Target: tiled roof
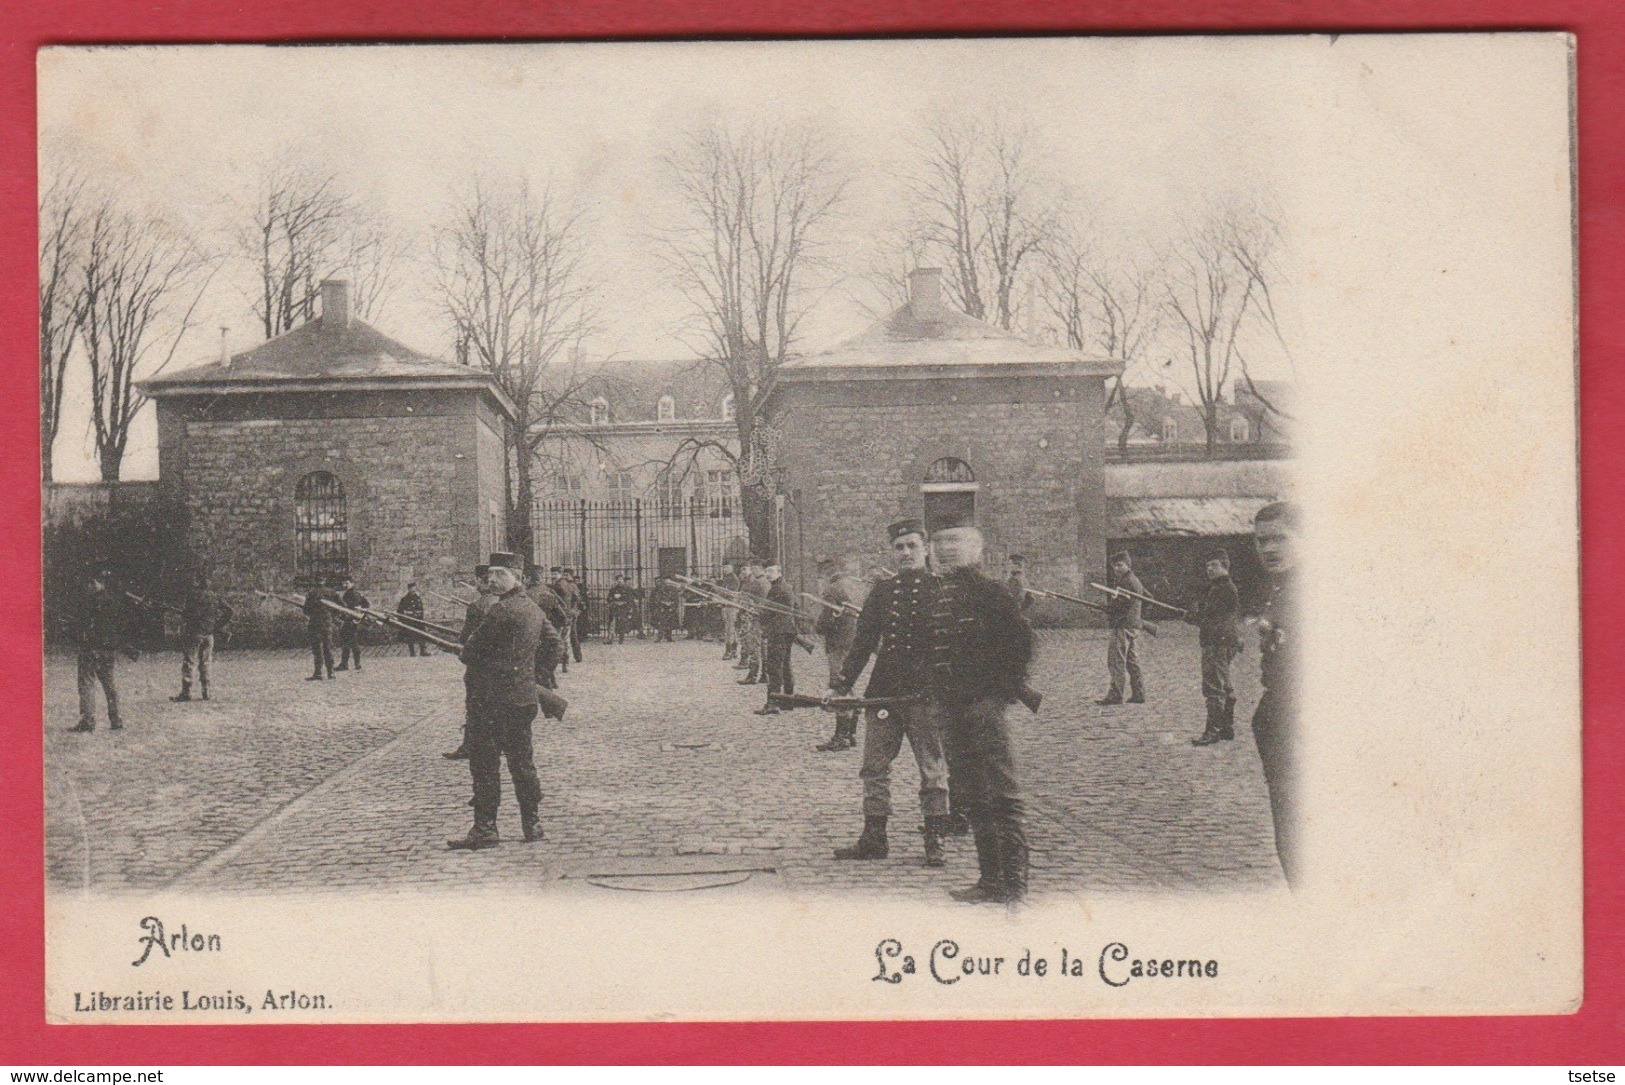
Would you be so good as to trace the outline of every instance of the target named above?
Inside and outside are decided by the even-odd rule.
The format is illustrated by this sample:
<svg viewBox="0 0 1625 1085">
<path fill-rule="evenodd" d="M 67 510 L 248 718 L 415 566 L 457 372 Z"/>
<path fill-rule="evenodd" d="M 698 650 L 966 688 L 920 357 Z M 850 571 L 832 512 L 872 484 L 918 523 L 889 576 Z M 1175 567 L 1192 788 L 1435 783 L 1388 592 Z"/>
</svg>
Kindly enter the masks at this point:
<svg viewBox="0 0 1625 1085">
<path fill-rule="evenodd" d="M 258 346 L 231 356 L 229 365 L 215 362 L 160 375 L 144 382 L 144 386 L 160 394 L 167 387 L 178 385 L 250 383 L 273 381 L 335 381 L 425 378 L 483 383 L 490 379 L 483 371 L 446 362 L 414 350 L 386 336 L 362 321 L 352 319 L 338 334 L 323 334 L 324 318 L 318 318 Z"/>
</svg>

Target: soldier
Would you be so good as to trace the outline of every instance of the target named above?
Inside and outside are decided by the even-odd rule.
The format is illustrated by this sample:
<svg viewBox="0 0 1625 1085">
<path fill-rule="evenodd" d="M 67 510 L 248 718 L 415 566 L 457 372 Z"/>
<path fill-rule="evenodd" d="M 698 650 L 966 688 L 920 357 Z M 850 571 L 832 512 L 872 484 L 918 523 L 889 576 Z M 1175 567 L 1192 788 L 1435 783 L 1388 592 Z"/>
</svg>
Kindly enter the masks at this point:
<svg viewBox="0 0 1625 1085">
<path fill-rule="evenodd" d="M 634 623 L 634 600 L 624 574 L 617 574 L 614 583 L 608 591 L 606 601 L 609 619 L 605 635 L 606 643 L 624 644 L 628 628 Z"/>
<path fill-rule="evenodd" d="M 1231 663 L 1241 647 L 1236 628 L 1239 605 L 1238 593 L 1229 575 L 1229 554 L 1221 548 L 1209 554 L 1205 566 L 1207 582 L 1203 596 L 1186 612 L 1185 620 L 1198 626 L 1201 657 L 1202 689 L 1207 711 L 1207 720 L 1203 733 L 1191 741 L 1194 746 L 1205 746 L 1234 738 L 1234 709 L 1236 701 L 1231 676 Z"/>
<path fill-rule="evenodd" d="M 830 696 L 848 696 L 871 657 L 877 657 L 864 697 L 915 700 L 867 710 L 860 777 L 863 789 L 864 828 L 855 844 L 835 850 L 835 858 L 845 860 L 876 860 L 888 857 L 887 824 L 891 812 L 890 771 L 906 737 L 920 773 L 920 804 L 924 819 L 925 865 L 935 868 L 946 864 L 943 839 L 947 835 L 948 775 L 937 712 L 929 697 L 931 674 L 930 638 L 936 580 L 927 572 L 927 543 L 924 526 L 919 519 L 900 519 L 887 529 L 898 572 L 874 584 L 858 617 L 853 643 L 829 692 Z"/>
<path fill-rule="evenodd" d="M 460 643 L 465 646 L 495 601 L 491 591 L 488 565 L 481 564 L 474 567 L 476 594 L 466 607 L 463 626 L 459 636 Z M 442 755 L 446 760 L 467 760 L 469 756 L 469 729 L 474 710 L 473 685 L 471 675 L 465 670 L 465 721 L 459 746 L 455 749 Z"/>
<path fill-rule="evenodd" d="M 72 616 L 71 635 L 77 649 L 77 681 L 79 700 L 79 720 L 72 732 L 87 733 L 95 730 L 95 688 L 98 681 L 103 691 L 110 731 L 123 729 L 116 685 L 116 657 L 121 651 L 133 662 L 139 655 L 129 644 L 129 621 L 124 604 L 110 588 L 111 571 L 102 567 L 91 574 Z"/>
<path fill-rule="evenodd" d="M 815 631 L 823 637 L 830 687 L 836 685 L 857 631 L 857 608 L 861 608 L 867 594 L 864 584 L 855 576 L 855 563 L 849 556 L 835 559 L 821 559 L 817 565 L 824 579 L 820 587 L 820 596 L 827 602 L 842 609 L 836 610 L 824 608 L 819 615 Z M 851 749 L 856 745 L 857 715 L 856 710 L 844 710 L 836 713 L 835 730 L 830 740 L 815 747 L 819 751 L 829 752 Z"/>
<path fill-rule="evenodd" d="M 681 598 L 681 589 L 674 579 L 668 576 L 659 579 L 654 587 L 651 598 L 651 619 L 657 631 L 657 642 L 673 642 L 673 633 L 679 623 L 679 606 Z"/>
<path fill-rule="evenodd" d="M 206 571 L 200 569 L 194 573 L 181 607 L 183 654 L 180 692 L 170 699 L 176 702 L 190 702 L 194 671 L 198 679 L 200 699 L 210 700 L 210 680 L 215 636 L 230 620 L 234 612 L 219 600 L 218 596 L 209 590 Z"/>
<path fill-rule="evenodd" d="M 731 606 L 721 606 L 722 615 L 724 646 L 723 660 L 736 659 L 739 653 L 738 634 L 738 610 Z M 736 595 L 740 587 L 740 581 L 733 562 L 724 562 L 718 584 L 725 599 L 731 599 Z"/>
<path fill-rule="evenodd" d="M 552 589 L 541 581 L 541 571 L 538 566 L 527 564 L 525 575 L 527 595 L 537 606 L 556 635 L 552 638 L 543 637 L 544 651 L 540 651 L 536 659 L 536 681 L 541 687 L 552 690 L 558 687 L 556 672 L 564 654 L 556 649 L 563 643 L 562 631 L 567 621 L 563 603 Z"/>
<path fill-rule="evenodd" d="M 762 566 L 752 561 L 746 568 L 741 585 L 741 601 L 746 607 L 740 611 L 741 633 L 741 663 L 747 671 L 746 677 L 737 684 L 755 684 L 767 681 L 763 661 L 762 614 L 759 607 L 768 594 L 769 586 L 762 574 Z"/>
<path fill-rule="evenodd" d="M 575 663 L 583 662 L 582 647 L 582 634 L 586 619 L 587 601 L 585 586 L 572 566 L 565 566 L 563 570 L 564 578 L 572 593 L 564 598 L 571 618 L 568 630 L 562 631 L 567 633 L 568 647 Z"/>
<path fill-rule="evenodd" d="M 341 660 L 335 671 L 350 670 L 350 660 L 354 659 L 354 670 L 359 671 L 363 668 L 359 640 L 360 620 L 348 614 L 339 614 L 339 642 L 341 649 Z M 342 593 L 338 601 L 344 606 L 353 610 L 370 607 L 370 601 L 356 587 L 352 578 L 345 576 L 341 582 Z"/>
<path fill-rule="evenodd" d="M 1123 703 L 1124 680 L 1125 674 L 1132 688 L 1127 703 L 1138 704 L 1145 702 L 1142 674 L 1136 652 L 1137 638 L 1144 627 L 1141 601 L 1130 596 L 1113 594 L 1105 604 L 1110 632 L 1108 647 L 1108 668 L 1111 684 L 1108 694 L 1095 702 L 1099 705 L 1117 705 Z M 1108 585 L 1144 595 L 1144 587 L 1133 571 L 1131 557 L 1127 551 L 1120 551 L 1112 556 Z"/>
<path fill-rule="evenodd" d="M 766 704 L 755 712 L 760 715 L 778 714 L 780 710 L 772 701 L 773 694 L 794 694 L 794 681 L 791 650 L 797 639 L 796 618 L 794 614 L 795 601 L 783 579 L 781 567 L 773 563 L 764 569 L 764 575 L 769 587 L 760 616 L 763 668 L 768 686 Z"/>
<path fill-rule="evenodd" d="M 414 626 L 422 622 L 425 616 L 425 610 L 423 601 L 417 590 L 416 582 L 409 582 L 406 587 L 406 592 L 397 603 L 396 612 Z M 409 657 L 422 656 L 426 657 L 429 653 L 428 641 L 421 636 L 404 630 L 401 635 L 408 648 Z"/>
<path fill-rule="evenodd" d="M 951 893 L 957 901 L 1013 903 L 1025 897 L 1029 875 L 1024 802 L 1005 712 L 1024 688 L 1033 652 L 1032 633 L 1018 606 L 1002 586 L 981 573 L 983 537 L 976 527 L 950 522 L 933 533 L 932 546 L 943 571 L 936 593 L 932 642 L 932 690 L 939 712 L 955 797 L 970 821 L 976 847 L 980 876 L 976 885 Z"/>
<path fill-rule="evenodd" d="M 1302 876 L 1298 839 L 1296 739 L 1297 720 L 1298 618 L 1295 551 L 1300 528 L 1300 514 L 1296 505 L 1283 501 L 1266 506 L 1255 517 L 1255 541 L 1261 561 L 1271 580 L 1271 592 L 1258 624 L 1263 692 L 1251 723 L 1268 790 L 1278 856 L 1287 885 L 1296 888 Z"/>
<path fill-rule="evenodd" d="M 1009 570 L 1005 583 L 1006 590 L 1017 603 L 1022 611 L 1026 611 L 1032 604 L 1034 598 L 1027 586 L 1025 576 L 1025 557 L 1020 554 L 1012 554 L 1008 556 Z"/>
<path fill-rule="evenodd" d="M 473 788 L 474 824 L 466 837 L 447 841 L 452 850 L 479 850 L 497 845 L 500 839 L 496 821 L 501 795 L 501 764 L 505 757 L 520 812 L 523 839 L 529 843 L 543 838 L 538 813 L 541 794 L 533 759 L 531 725 L 538 711 L 535 659 L 555 633 L 540 611 L 521 589 L 519 557 L 506 553 L 491 554 L 489 578 L 494 601 L 465 642 L 461 654 L 467 669 L 470 708 L 467 741 Z"/>
<path fill-rule="evenodd" d="M 307 634 L 313 657 L 314 670 L 308 681 L 324 679 L 332 679 L 335 671 L 332 648 L 332 621 L 334 612 L 324 603 L 337 600 L 330 587 L 335 582 L 330 579 L 327 589 L 314 579 L 304 598 L 302 609 L 307 618 Z"/>
<path fill-rule="evenodd" d="M 565 567 L 553 566 L 550 571 L 551 576 L 550 589 L 559 598 L 564 617 L 563 621 L 557 628 L 566 644 L 566 650 L 561 659 L 560 670 L 567 674 L 572 648 L 577 662 L 581 661 L 579 647 L 573 644 L 573 633 L 576 615 L 580 600 L 579 592 L 569 577 Z"/>
</svg>

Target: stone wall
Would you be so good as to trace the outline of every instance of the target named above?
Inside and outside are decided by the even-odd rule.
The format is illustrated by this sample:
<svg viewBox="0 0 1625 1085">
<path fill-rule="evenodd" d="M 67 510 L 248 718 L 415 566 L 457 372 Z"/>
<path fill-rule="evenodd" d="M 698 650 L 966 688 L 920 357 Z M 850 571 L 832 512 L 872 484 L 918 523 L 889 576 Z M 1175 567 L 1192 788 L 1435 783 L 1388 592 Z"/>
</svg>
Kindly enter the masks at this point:
<svg viewBox="0 0 1625 1085">
<path fill-rule="evenodd" d="M 1103 569 L 1107 534 L 1101 431 L 1105 380 L 1097 378 L 1006 378 L 822 382 L 782 386 L 774 401 L 780 463 L 788 473 L 786 488 L 799 511 L 799 529 L 787 547 L 805 562 L 821 554 L 855 552 L 869 565 L 888 564 L 885 524 L 902 515 L 922 515 L 921 485 L 931 464 L 943 456 L 964 460 L 977 480 L 976 518 L 986 537 L 989 572 L 1001 575 L 1006 555 L 1019 552 L 1028 558 L 1031 582 L 1073 593 Z"/>
</svg>

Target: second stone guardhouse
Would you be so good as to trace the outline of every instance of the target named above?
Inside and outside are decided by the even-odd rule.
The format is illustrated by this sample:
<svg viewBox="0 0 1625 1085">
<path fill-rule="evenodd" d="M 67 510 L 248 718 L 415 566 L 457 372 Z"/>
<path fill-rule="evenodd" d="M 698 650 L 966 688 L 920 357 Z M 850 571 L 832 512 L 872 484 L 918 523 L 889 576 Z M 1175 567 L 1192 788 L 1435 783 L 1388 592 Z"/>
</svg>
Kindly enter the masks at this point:
<svg viewBox="0 0 1625 1085">
<path fill-rule="evenodd" d="M 1101 575 L 1111 532 L 1105 482 L 1103 431 L 1106 381 L 1121 371 L 1120 362 L 1061 347 L 1038 345 L 951 308 L 942 297 L 941 271 L 923 268 L 910 276 L 910 301 L 867 330 L 830 351 L 796 358 L 779 367 L 768 403 L 786 509 L 779 548 L 789 564 L 805 566 L 819 555 L 859 554 L 873 564 L 887 563 L 886 523 L 902 516 L 923 516 L 929 528 L 946 516 L 970 516 L 985 534 L 990 572 L 1014 552 L 1026 556 L 1047 586 L 1075 591 Z"/>
<path fill-rule="evenodd" d="M 351 315 L 347 282 L 323 282 L 320 317 L 250 350 L 144 382 L 143 389 L 157 404 L 160 488 L 184 521 L 184 564 L 209 570 L 215 589 L 252 605 L 239 628 L 253 639 L 299 622 L 298 613 L 269 603 L 254 604 L 255 588 L 291 593 L 328 576 L 351 575 L 377 604 L 391 605 L 408 579 L 445 594 L 455 593 L 485 552 L 506 547 L 506 438 L 514 407 L 488 373 L 434 359 L 401 344 Z"/>
</svg>

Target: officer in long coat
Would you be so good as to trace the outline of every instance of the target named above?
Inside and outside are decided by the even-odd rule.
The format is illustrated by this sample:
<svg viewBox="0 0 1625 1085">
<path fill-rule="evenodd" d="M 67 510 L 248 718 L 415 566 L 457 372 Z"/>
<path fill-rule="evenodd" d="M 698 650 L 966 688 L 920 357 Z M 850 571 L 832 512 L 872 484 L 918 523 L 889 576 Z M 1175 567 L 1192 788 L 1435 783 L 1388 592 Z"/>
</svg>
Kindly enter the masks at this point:
<svg viewBox="0 0 1625 1085">
<path fill-rule="evenodd" d="M 1192 741 L 1192 745 L 1203 746 L 1233 739 L 1235 698 L 1230 666 L 1241 648 L 1236 626 L 1239 609 L 1239 596 L 1229 573 L 1229 554 L 1221 548 L 1209 554 L 1205 564 L 1206 584 L 1202 596 L 1186 611 L 1185 620 L 1198 626 L 1201 657 L 1202 690 L 1207 712 L 1204 732 Z"/>
<path fill-rule="evenodd" d="M 617 574 L 614 583 L 608 590 L 606 599 L 609 621 L 605 635 L 606 643 L 612 642 L 624 645 L 627 630 L 634 625 L 635 613 L 635 600 L 623 574 Z"/>
<path fill-rule="evenodd" d="M 980 877 L 976 885 L 952 894 L 961 901 L 1015 902 L 1027 894 L 1028 856 L 1024 801 L 1006 713 L 1024 690 L 1033 652 L 1033 633 L 1006 589 L 981 573 L 983 538 L 976 527 L 950 522 L 932 533 L 932 546 L 942 569 L 934 606 L 931 685 L 940 716 L 955 800 L 970 821 L 978 857 Z"/>
<path fill-rule="evenodd" d="M 1271 593 L 1257 626 L 1260 640 L 1262 696 L 1252 717 L 1252 728 L 1268 792 L 1278 856 L 1285 879 L 1294 889 L 1302 880 L 1302 858 L 1299 845 L 1300 817 L 1296 758 L 1298 714 L 1297 682 L 1300 632 L 1295 554 L 1300 518 L 1298 507 L 1286 501 L 1268 505 L 1255 516 L 1255 541 L 1261 561 L 1271 580 Z"/>
<path fill-rule="evenodd" d="M 943 839 L 948 833 L 948 773 L 937 714 L 929 700 L 932 661 L 930 643 L 936 579 L 927 571 L 927 541 L 923 522 L 912 518 L 896 521 L 887 528 L 897 573 L 873 585 L 857 619 L 853 643 L 829 692 L 833 696 L 848 696 L 872 656 L 877 657 L 864 698 L 915 698 L 910 702 L 867 709 L 860 778 L 862 782 L 864 827 L 855 844 L 835 850 L 837 860 L 876 860 L 888 857 L 887 829 L 891 808 L 890 771 L 906 737 L 920 773 L 920 804 L 925 823 L 924 844 L 926 866 L 945 865 Z"/>
<path fill-rule="evenodd" d="M 492 553 L 489 576 L 494 601 L 465 642 L 460 655 L 467 668 L 470 710 L 467 739 L 473 790 L 474 824 L 467 836 L 447 842 L 453 850 L 479 850 L 497 845 L 500 839 L 496 821 L 501 795 L 501 764 L 505 757 L 519 808 L 523 840 L 530 842 L 543 838 L 538 816 L 541 793 L 533 758 L 531 725 L 539 710 L 534 662 L 546 638 L 557 637 L 547 620 L 521 588 L 522 561 L 514 554 Z"/>
</svg>

